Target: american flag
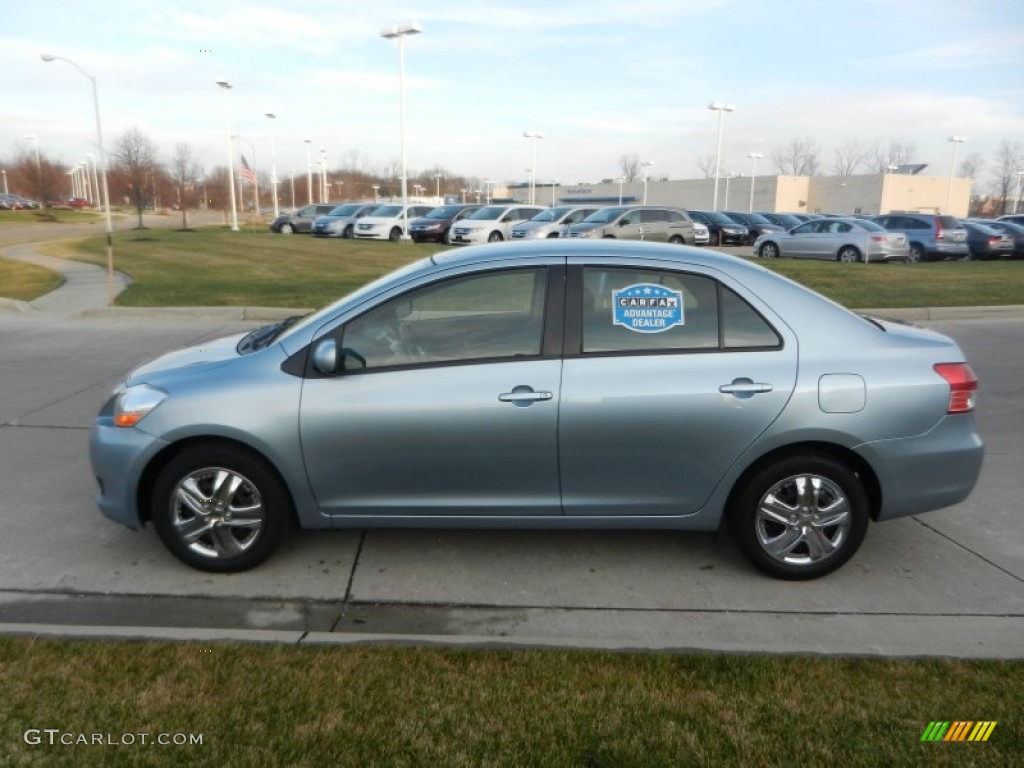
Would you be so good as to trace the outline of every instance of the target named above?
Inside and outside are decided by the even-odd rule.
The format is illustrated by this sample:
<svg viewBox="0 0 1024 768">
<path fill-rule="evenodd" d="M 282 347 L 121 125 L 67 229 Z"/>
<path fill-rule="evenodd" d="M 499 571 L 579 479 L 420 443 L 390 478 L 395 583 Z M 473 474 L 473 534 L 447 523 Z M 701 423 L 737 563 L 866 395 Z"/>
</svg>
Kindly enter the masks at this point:
<svg viewBox="0 0 1024 768">
<path fill-rule="evenodd" d="M 243 179 L 249 183 L 255 185 L 257 181 L 256 175 L 247 162 L 243 154 L 241 156 L 241 163 L 240 174 Z"/>
</svg>

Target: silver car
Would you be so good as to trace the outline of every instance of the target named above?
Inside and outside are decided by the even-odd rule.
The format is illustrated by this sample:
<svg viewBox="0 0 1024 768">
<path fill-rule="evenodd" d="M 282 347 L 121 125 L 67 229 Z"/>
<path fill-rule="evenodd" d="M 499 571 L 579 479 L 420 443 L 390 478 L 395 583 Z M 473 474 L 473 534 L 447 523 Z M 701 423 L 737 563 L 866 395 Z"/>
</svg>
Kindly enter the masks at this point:
<svg viewBox="0 0 1024 768">
<path fill-rule="evenodd" d="M 763 258 L 774 258 L 781 257 L 824 259 L 850 263 L 865 261 L 907 261 L 910 257 L 910 250 L 906 236 L 902 233 L 892 232 L 869 220 L 854 218 L 830 218 L 809 221 L 791 229 L 787 232 L 769 232 L 758 237 L 753 245 L 754 253 Z"/>
<path fill-rule="evenodd" d="M 371 215 L 380 206 L 375 203 L 347 203 L 336 207 L 327 214 L 314 219 L 311 228 L 311 233 L 316 237 L 339 237 L 349 239 L 353 237 L 354 228 L 358 220 Z"/>
<path fill-rule="evenodd" d="M 802 580 L 832 572 L 855 554 L 871 522 L 943 508 L 966 499 L 978 478 L 984 449 L 973 416 L 977 381 L 956 343 L 938 333 L 858 315 L 752 262 L 704 249 L 646 243 L 558 239 L 448 250 L 406 266 L 314 314 L 165 355 L 133 371 L 101 408 L 91 434 L 91 461 L 103 514 L 134 529 L 151 521 L 166 547 L 186 564 L 212 571 L 239 571 L 259 564 L 278 547 L 291 523 L 304 528 L 424 527 L 717 530 L 726 520 L 742 551 L 755 566 L 776 577 Z"/>
<path fill-rule="evenodd" d="M 600 209 L 598 206 L 557 206 L 543 211 L 529 220 L 515 225 L 510 232 L 510 240 L 530 239 L 557 238 L 561 236 L 568 226 L 581 222 L 588 216 Z"/>
<path fill-rule="evenodd" d="M 568 227 L 562 237 L 575 238 L 638 240 L 642 241 L 694 245 L 696 236 L 692 220 L 686 212 L 680 209 L 657 206 L 618 206 L 602 208 L 579 223 Z"/>
</svg>

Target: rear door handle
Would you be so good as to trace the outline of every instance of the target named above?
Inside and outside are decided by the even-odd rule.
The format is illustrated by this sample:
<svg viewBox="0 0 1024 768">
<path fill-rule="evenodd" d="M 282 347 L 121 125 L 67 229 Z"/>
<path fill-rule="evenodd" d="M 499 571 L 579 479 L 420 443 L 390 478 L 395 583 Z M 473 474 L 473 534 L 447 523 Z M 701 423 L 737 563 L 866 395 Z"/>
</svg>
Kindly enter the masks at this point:
<svg viewBox="0 0 1024 768">
<path fill-rule="evenodd" d="M 536 391 L 526 385 L 520 385 L 513 388 L 510 392 L 502 393 L 498 395 L 498 400 L 502 402 L 512 403 L 513 405 L 522 407 L 530 405 L 534 402 L 552 400 L 553 394 L 548 391 Z"/>
<path fill-rule="evenodd" d="M 724 394 L 732 394 L 738 397 L 750 397 L 758 393 L 765 393 L 773 390 L 773 386 L 768 383 L 759 383 L 747 378 L 738 378 L 729 384 L 720 386 L 719 391 Z"/>
</svg>

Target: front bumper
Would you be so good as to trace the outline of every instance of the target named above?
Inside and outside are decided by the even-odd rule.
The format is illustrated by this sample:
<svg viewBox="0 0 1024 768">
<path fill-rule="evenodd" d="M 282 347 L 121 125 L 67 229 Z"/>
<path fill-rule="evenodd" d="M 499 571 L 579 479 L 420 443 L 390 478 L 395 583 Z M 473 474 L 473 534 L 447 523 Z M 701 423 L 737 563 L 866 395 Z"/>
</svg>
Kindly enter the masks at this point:
<svg viewBox="0 0 1024 768">
<path fill-rule="evenodd" d="M 137 494 L 141 477 L 146 465 L 168 444 L 138 429 L 114 427 L 111 417 L 101 416 L 96 421 L 92 429 L 89 448 L 92 471 L 101 489 L 93 499 L 106 517 L 131 528 L 142 528 L 142 515 L 138 505 Z"/>
</svg>

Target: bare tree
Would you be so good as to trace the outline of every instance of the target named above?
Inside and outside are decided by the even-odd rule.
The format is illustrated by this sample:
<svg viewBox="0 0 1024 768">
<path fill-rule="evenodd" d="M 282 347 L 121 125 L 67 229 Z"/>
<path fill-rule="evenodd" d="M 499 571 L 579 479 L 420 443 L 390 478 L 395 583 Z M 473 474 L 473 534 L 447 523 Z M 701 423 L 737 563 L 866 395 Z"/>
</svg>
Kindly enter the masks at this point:
<svg viewBox="0 0 1024 768">
<path fill-rule="evenodd" d="M 842 177 L 848 177 L 856 173 L 866 159 L 867 155 L 865 147 L 861 141 L 854 139 L 847 139 L 841 146 L 833 150 L 834 156 L 832 170 L 834 175 Z"/>
<path fill-rule="evenodd" d="M 43 152 L 37 153 L 26 148 L 21 148 L 13 163 L 6 166 L 8 179 L 10 188 L 37 201 L 43 209 L 48 207 L 49 202 L 57 200 L 60 196 L 62 188 L 67 188 L 68 169 L 64 164 L 51 160 Z"/>
<path fill-rule="evenodd" d="M 867 150 L 867 163 L 873 173 L 884 173 L 891 168 L 912 163 L 916 150 L 915 146 L 911 141 L 899 140 L 892 140 L 885 144 L 880 141 L 875 141 Z"/>
<path fill-rule="evenodd" d="M 170 176 L 177 190 L 178 203 L 182 214 L 182 229 L 188 229 L 187 211 L 192 197 L 191 193 L 195 184 L 202 174 L 200 166 L 193 154 L 191 147 L 186 143 L 177 143 L 168 165 Z"/>
<path fill-rule="evenodd" d="M 1001 203 L 1001 211 L 1003 215 L 1011 212 L 1009 201 L 1011 194 L 1016 194 L 1016 188 L 1019 184 L 1017 174 L 1024 171 L 1024 156 L 1020 143 L 1004 140 L 999 145 L 994 155 L 994 163 L 993 174 L 994 190 Z"/>
<path fill-rule="evenodd" d="M 138 229 L 143 228 L 142 215 L 146 202 L 146 190 L 147 184 L 158 165 L 158 155 L 155 145 L 150 138 L 137 127 L 133 126 L 115 139 L 113 154 L 117 168 L 124 176 L 129 188 L 129 195 L 136 209 L 138 217 Z"/>
<path fill-rule="evenodd" d="M 970 154 L 961 161 L 959 168 L 959 176 L 962 178 L 976 179 L 983 168 L 985 163 L 984 158 L 981 154 L 975 152 Z"/>
<path fill-rule="evenodd" d="M 618 166 L 621 177 L 627 182 L 633 182 L 637 180 L 640 174 L 640 161 L 638 155 L 632 154 L 630 155 L 621 155 L 618 162 Z"/>
<path fill-rule="evenodd" d="M 801 139 L 793 139 L 787 145 L 777 148 L 771 152 L 771 157 L 780 173 L 787 175 L 802 176 L 814 176 L 818 172 L 819 166 L 818 156 L 821 150 L 818 145 L 811 137 L 805 137 Z"/>
<path fill-rule="evenodd" d="M 702 174 L 704 179 L 710 179 L 714 176 L 716 157 L 714 154 L 708 154 L 698 159 L 696 163 L 698 168 Z"/>
</svg>

